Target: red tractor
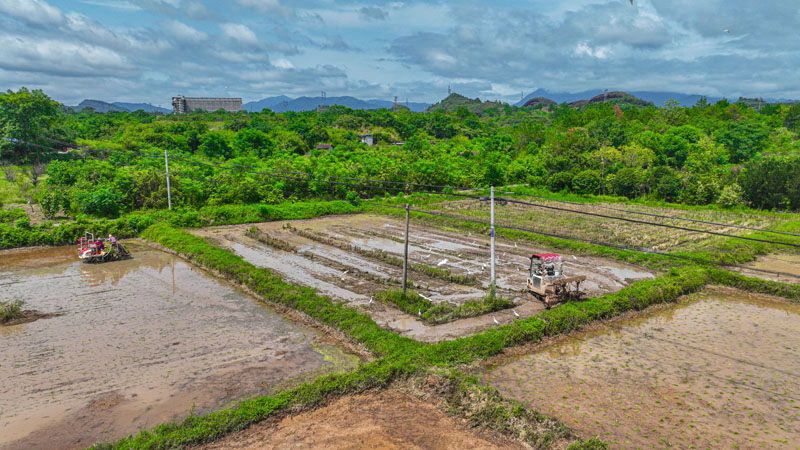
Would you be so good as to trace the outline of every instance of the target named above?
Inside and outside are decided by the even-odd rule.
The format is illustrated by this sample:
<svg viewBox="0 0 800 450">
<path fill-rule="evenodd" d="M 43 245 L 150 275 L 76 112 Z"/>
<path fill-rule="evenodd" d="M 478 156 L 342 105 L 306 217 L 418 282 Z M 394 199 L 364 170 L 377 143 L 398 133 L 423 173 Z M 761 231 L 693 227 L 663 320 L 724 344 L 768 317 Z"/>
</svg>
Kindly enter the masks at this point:
<svg viewBox="0 0 800 450">
<path fill-rule="evenodd" d="M 109 239 L 95 238 L 94 234 L 86 232 L 84 237 L 78 239 L 79 258 L 88 263 L 95 263 L 113 261 L 132 258 L 131 254 L 125 246 L 114 239 Z"/>
<path fill-rule="evenodd" d="M 585 280 L 586 276 L 579 276 L 565 277 L 562 271 L 563 260 L 560 255 L 552 253 L 533 254 L 530 259 L 529 276 L 527 280 L 527 290 L 543 302 L 547 309 L 564 302 L 571 300 L 586 300 L 586 293 L 580 290 L 580 283 Z"/>
</svg>

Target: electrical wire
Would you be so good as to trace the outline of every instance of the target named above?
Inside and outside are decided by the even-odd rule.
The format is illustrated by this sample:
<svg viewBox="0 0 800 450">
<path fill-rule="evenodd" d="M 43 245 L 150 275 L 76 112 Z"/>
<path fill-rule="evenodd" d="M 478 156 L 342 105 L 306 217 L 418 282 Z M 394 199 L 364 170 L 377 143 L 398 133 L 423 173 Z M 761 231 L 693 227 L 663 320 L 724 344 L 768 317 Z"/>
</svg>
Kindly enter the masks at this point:
<svg viewBox="0 0 800 450">
<path fill-rule="evenodd" d="M 755 238 L 744 236 L 738 236 L 725 233 L 691 228 L 681 226 L 651 222 L 640 220 L 602 214 L 585 211 L 577 211 L 559 207 L 540 204 L 505 198 L 496 198 L 495 200 L 505 201 L 510 203 L 566 212 L 628 222 L 659 227 L 674 229 L 685 231 L 739 239 L 757 242 L 800 248 L 800 244 L 791 243 Z"/>
<path fill-rule="evenodd" d="M 502 192 L 502 194 L 511 195 L 517 195 L 534 198 L 545 201 L 568 204 L 579 206 L 587 206 L 632 214 L 642 215 L 652 217 L 684 221 L 740 229 L 769 233 L 793 236 L 800 237 L 800 234 L 759 228 L 740 225 L 721 223 L 696 219 L 665 215 L 625 209 L 586 203 L 575 202 L 564 200 L 552 199 L 545 197 L 528 194 L 524 194 L 511 192 Z"/>
<path fill-rule="evenodd" d="M 709 260 L 683 255 L 674 254 L 647 249 L 642 249 L 589 240 L 527 229 L 510 225 L 500 223 L 495 226 L 511 230 L 567 240 L 575 241 L 627 251 L 658 255 L 676 259 L 680 259 L 700 263 L 715 265 L 722 267 L 728 267 L 737 268 L 762 273 L 785 276 L 793 278 L 800 278 L 800 275 L 786 272 L 773 271 Z M 485 226 L 490 226 L 492 224 L 465 217 L 451 215 L 424 210 L 410 209 L 410 211 L 433 216 L 452 219 Z M 392 205 L 380 205 L 384 207 L 406 210 L 405 207 Z"/>
</svg>

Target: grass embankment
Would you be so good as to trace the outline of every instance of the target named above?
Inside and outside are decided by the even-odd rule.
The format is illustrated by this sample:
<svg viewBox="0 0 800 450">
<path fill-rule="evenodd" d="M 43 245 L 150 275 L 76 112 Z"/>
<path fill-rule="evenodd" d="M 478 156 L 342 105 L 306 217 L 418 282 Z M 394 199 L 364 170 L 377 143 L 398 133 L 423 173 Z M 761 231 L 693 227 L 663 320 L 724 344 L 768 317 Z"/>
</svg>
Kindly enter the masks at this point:
<svg viewBox="0 0 800 450">
<path fill-rule="evenodd" d="M 404 297 L 402 289 L 391 289 L 384 291 L 378 292 L 375 297 L 378 301 L 394 305 L 403 312 L 418 317 L 425 323 L 434 325 L 448 322 L 459 319 L 478 316 L 483 314 L 513 307 L 514 303 L 509 299 L 488 295 L 482 299 L 471 301 L 458 305 L 446 303 L 435 303 L 422 297 L 415 290 L 408 290 Z"/>
<path fill-rule="evenodd" d="M 37 226 L 22 225 L 18 226 L 0 223 L 0 249 L 38 245 L 59 245 L 72 244 L 87 231 L 100 235 L 114 234 L 117 238 L 134 237 L 155 223 L 167 223 L 176 227 L 197 227 L 283 220 L 296 220 L 334 214 L 350 214 L 360 212 L 363 207 L 344 201 L 308 202 L 286 203 L 274 205 L 234 205 L 205 207 L 198 210 L 146 211 L 131 213 L 117 219 L 95 219 L 83 218 L 56 226 L 51 223 L 47 223 Z"/>
<path fill-rule="evenodd" d="M 0 306 L 0 323 L 4 324 L 13 320 L 20 319 L 23 315 L 23 311 L 24 301 L 20 300 L 15 300 Z"/>
<path fill-rule="evenodd" d="M 290 224 L 286 224 L 285 228 L 302 237 L 346 251 L 358 254 L 362 256 L 376 260 L 386 264 L 401 268 L 403 267 L 403 259 L 389 254 L 388 252 L 378 249 L 368 249 L 362 248 L 347 242 L 342 241 L 320 233 L 296 228 Z M 473 285 L 477 284 L 477 276 L 468 274 L 456 274 L 448 270 L 417 263 L 409 263 L 409 270 L 449 282 L 464 285 Z"/>
</svg>

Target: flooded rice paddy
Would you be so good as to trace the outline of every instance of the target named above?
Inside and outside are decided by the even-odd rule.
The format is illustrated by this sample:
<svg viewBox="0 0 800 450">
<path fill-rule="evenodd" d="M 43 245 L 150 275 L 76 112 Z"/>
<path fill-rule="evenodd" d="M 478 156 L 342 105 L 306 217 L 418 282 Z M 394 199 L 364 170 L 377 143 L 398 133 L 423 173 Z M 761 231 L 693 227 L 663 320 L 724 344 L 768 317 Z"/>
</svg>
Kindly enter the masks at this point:
<svg viewBox="0 0 800 450">
<path fill-rule="evenodd" d="M 800 443 L 800 305 L 728 289 L 714 288 L 691 296 L 681 305 L 650 313 L 636 319 L 616 322 L 597 331 L 576 333 L 493 370 L 488 375 L 491 383 L 505 395 L 522 401 L 545 414 L 551 414 L 577 430 L 583 437 L 598 436 L 620 448 L 776 448 L 798 449 Z"/>
<path fill-rule="evenodd" d="M 286 251 L 248 237 L 245 233 L 252 225 L 210 227 L 192 232 L 236 253 L 256 266 L 272 269 L 290 283 L 312 287 L 320 293 L 362 308 L 379 324 L 400 333 L 425 342 L 435 342 L 479 332 L 494 326 L 494 318 L 501 324 L 517 320 L 511 309 L 434 326 L 428 325 L 392 307 L 368 301 L 376 292 L 401 286 L 402 268 L 329 244 L 325 239 L 358 247 L 366 251 L 379 250 L 401 259 L 403 255 L 404 223 L 394 218 L 374 215 L 324 216 L 317 219 L 256 224 L 261 231 L 295 251 Z M 465 285 L 439 279 L 414 270 L 409 271 L 409 280 L 418 291 L 433 301 L 459 304 L 484 297 L 489 286 L 489 238 L 469 232 L 463 233 L 412 224 L 410 229 L 409 262 L 448 270 L 455 274 L 476 276 L 477 283 Z M 522 317 L 529 317 L 544 310 L 544 306 L 524 290 L 531 254 L 546 251 L 523 243 L 497 239 L 497 286 L 499 295 L 515 299 L 517 313 Z M 565 255 L 564 272 L 569 275 L 586 275 L 587 279 L 581 286 L 591 297 L 617 291 L 637 280 L 652 278 L 653 274 L 638 267 L 605 258 Z M 308 238 L 309 233 L 323 239 Z"/>
<path fill-rule="evenodd" d="M 332 370 L 348 370 L 358 365 L 358 358 L 348 354 L 320 332 L 291 323 L 252 298 L 207 275 L 175 256 L 142 245 L 130 244 L 135 259 L 96 265 L 78 263 L 74 247 L 0 251 L 0 300 L 23 299 L 27 308 L 58 316 L 0 329 L 0 449 L 82 448 L 97 442 L 112 440 L 161 423 L 203 413 L 256 394 L 263 394 Z"/>
</svg>

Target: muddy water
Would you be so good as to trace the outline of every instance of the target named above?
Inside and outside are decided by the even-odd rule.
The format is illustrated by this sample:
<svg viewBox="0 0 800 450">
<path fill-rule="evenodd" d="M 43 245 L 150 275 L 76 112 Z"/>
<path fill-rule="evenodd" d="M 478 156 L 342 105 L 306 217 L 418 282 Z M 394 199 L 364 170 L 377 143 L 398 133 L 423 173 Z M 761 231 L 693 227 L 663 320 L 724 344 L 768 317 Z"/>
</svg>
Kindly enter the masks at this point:
<svg viewBox="0 0 800 450">
<path fill-rule="evenodd" d="M 796 284 L 800 283 L 800 255 L 794 254 L 770 254 L 758 257 L 756 261 L 745 264 L 745 267 L 735 269 L 738 271 L 750 276 Z"/>
<path fill-rule="evenodd" d="M 551 346 L 502 366 L 489 374 L 490 381 L 505 394 L 525 402 L 542 412 L 554 415 L 587 437 L 597 435 L 621 448 L 780 448 L 795 449 L 800 446 L 800 313 L 800 305 L 729 290 L 716 289 L 694 296 L 686 304 L 592 333 L 579 333 Z"/>
<path fill-rule="evenodd" d="M 78 263 L 73 247 L 0 252 L 0 300 L 25 299 L 28 308 L 60 316 L 0 329 L 0 427 L 0 449 L 33 448 L 81 448 L 97 442 L 108 441 L 166 421 L 179 420 L 191 412 L 204 413 L 234 401 L 334 369 L 341 370 L 356 367 L 358 359 L 348 355 L 315 331 L 291 323 L 246 295 L 210 277 L 172 255 L 132 243 L 133 260 L 94 265 Z"/>
</svg>

